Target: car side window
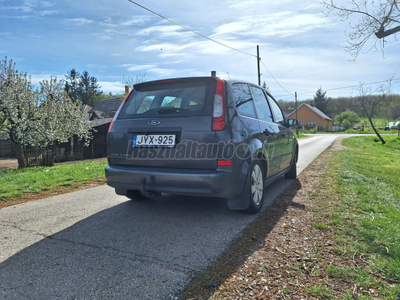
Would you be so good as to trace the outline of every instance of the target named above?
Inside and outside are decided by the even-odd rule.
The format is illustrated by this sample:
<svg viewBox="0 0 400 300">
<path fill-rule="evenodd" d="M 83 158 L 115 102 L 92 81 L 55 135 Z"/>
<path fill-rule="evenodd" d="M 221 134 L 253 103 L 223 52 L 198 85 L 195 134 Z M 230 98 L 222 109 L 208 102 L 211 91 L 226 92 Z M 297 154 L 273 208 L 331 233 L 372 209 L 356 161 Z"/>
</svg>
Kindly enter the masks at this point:
<svg viewBox="0 0 400 300">
<path fill-rule="evenodd" d="M 256 114 L 255 110 L 251 93 L 249 88 L 247 84 L 234 84 L 233 87 L 233 92 L 234 94 L 236 107 L 238 112 L 242 115 L 251 117 L 256 118 Z"/>
<path fill-rule="evenodd" d="M 282 111 L 279 106 L 276 102 L 275 100 L 270 97 L 268 97 L 269 102 L 273 113 L 274 119 L 275 122 L 278 123 L 283 124 L 284 122 L 284 116 L 282 112 Z"/>
<path fill-rule="evenodd" d="M 273 119 L 271 110 L 268 104 L 267 99 L 265 95 L 263 90 L 257 87 L 251 86 L 250 85 L 250 89 L 252 94 L 258 117 L 261 120 L 272 122 L 273 122 Z"/>
</svg>

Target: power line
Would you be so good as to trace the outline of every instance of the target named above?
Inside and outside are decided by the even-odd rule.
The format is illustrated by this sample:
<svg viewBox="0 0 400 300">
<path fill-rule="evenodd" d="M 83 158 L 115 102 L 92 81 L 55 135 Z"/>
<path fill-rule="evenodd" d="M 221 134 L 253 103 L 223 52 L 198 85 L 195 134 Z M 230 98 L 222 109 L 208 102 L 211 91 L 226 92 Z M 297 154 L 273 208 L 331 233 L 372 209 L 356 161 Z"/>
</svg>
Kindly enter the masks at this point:
<svg viewBox="0 0 400 300">
<path fill-rule="evenodd" d="M 230 49 L 253 57 L 257 57 L 257 56 L 247 52 L 237 49 L 217 41 L 213 39 L 201 34 L 186 27 L 176 22 L 171 20 L 164 16 L 137 3 L 131 0 L 127 0 L 130 2 L 158 16 L 182 28 L 195 34 L 200 36 L 204 38 L 220 45 L 226 47 Z"/>
<path fill-rule="evenodd" d="M 291 93 L 282 86 L 273 75 L 269 70 L 261 59 L 260 60 L 262 64 L 270 75 L 279 86 L 290 95 L 293 96 L 293 94 Z"/>
<path fill-rule="evenodd" d="M 368 83 L 361 83 L 356 85 L 346 86 L 334 88 L 323 90 L 326 91 L 331 91 L 344 89 L 355 88 L 360 87 L 360 85 L 370 85 L 382 83 L 388 82 L 388 80 L 382 80 L 384 81 L 380 81 Z M 299 95 L 309 94 L 313 94 L 316 92 L 314 91 L 310 92 L 303 92 L 297 94 Z M 398 81 L 400 81 L 400 78 L 395 78 L 390 80 L 393 82 Z M 279 97 L 287 97 L 287 95 L 277 95 L 276 98 Z"/>
<path fill-rule="evenodd" d="M 370 85 L 382 83 L 388 82 L 388 80 L 382 80 L 384 81 L 380 81 L 369 83 L 361 83 L 357 85 L 346 86 L 342 87 L 327 89 L 324 91 L 330 91 L 343 89 L 356 88 L 360 86 L 361 85 Z M 303 92 L 301 93 L 297 93 L 300 94 L 311 94 L 315 92 Z M 396 79 L 391 79 L 391 81 L 396 81 L 400 80 L 400 78 L 394 78 Z"/>
</svg>

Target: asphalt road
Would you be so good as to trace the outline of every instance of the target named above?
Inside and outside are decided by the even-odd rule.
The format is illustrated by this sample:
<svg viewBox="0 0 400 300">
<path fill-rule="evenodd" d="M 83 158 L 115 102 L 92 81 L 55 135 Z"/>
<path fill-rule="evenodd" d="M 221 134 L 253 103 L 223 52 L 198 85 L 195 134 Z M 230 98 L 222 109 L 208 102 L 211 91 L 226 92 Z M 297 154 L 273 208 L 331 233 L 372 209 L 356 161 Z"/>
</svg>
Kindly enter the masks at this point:
<svg viewBox="0 0 400 300">
<path fill-rule="evenodd" d="M 125 197 L 117 196 L 112 189 L 107 185 L 4 208 L 0 210 L 0 300 L 41 299 L 120 299 L 180 299 L 193 274 L 205 270 L 256 217 L 227 209 L 226 201 L 214 198 L 192 198 L 167 195 L 158 200 L 141 202 L 128 201 Z M 299 173 L 303 170 L 328 147 L 333 143 L 338 135 L 318 135 L 299 140 L 300 148 L 298 168 Z M 282 178 L 267 188 L 264 210 L 293 181 Z"/>
</svg>

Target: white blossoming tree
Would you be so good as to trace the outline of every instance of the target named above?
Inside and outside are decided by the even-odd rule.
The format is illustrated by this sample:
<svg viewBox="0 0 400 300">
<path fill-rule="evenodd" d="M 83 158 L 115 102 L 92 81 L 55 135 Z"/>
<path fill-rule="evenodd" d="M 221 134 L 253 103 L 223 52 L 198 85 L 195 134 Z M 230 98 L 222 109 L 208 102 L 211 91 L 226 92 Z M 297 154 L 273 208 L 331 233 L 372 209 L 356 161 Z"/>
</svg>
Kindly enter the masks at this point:
<svg viewBox="0 0 400 300">
<path fill-rule="evenodd" d="M 21 73 L 16 70 L 14 62 L 6 58 L 0 62 L 0 131 L 8 133 L 11 139 L 16 145 L 17 156 L 19 167 L 25 167 L 26 163 L 24 149 L 25 146 L 32 146 L 45 147 L 52 144 L 65 142 L 73 136 L 77 136 L 87 142 L 92 138 L 91 131 L 91 126 L 89 122 L 85 120 L 85 112 L 80 110 L 80 103 L 72 102 L 64 89 L 64 82 L 58 80 L 54 78 L 40 82 L 40 87 L 36 88 L 33 86 L 30 79 L 26 73 Z"/>
</svg>

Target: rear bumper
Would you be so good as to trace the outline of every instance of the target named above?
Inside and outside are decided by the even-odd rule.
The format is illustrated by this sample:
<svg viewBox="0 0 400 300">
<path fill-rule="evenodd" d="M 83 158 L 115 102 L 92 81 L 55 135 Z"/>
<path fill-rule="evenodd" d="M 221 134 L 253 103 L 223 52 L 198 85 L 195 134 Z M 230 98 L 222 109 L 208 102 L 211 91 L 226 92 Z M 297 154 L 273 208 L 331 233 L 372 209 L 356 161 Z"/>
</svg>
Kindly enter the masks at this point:
<svg viewBox="0 0 400 300">
<path fill-rule="evenodd" d="M 119 190 L 140 190 L 143 176 L 146 180 L 145 190 L 153 192 L 159 192 L 188 195 L 193 196 L 201 196 L 227 198 L 235 198 L 241 196 L 244 186 L 245 180 L 245 176 L 240 174 L 236 175 L 230 167 L 213 170 L 170 169 L 139 167 L 127 167 L 115 165 L 108 165 L 105 169 L 107 184 L 112 187 Z"/>
</svg>

